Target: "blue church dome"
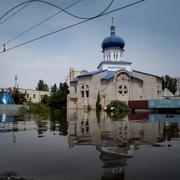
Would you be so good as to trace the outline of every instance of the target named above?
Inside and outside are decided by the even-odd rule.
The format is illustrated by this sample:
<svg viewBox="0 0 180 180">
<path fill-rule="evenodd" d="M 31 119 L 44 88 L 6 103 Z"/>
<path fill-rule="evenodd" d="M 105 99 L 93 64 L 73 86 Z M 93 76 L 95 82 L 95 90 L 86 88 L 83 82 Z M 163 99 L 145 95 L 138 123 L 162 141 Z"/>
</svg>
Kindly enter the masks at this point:
<svg viewBox="0 0 180 180">
<path fill-rule="evenodd" d="M 2 92 L 4 93 L 0 94 L 0 104 L 15 104 L 14 100 L 11 95 L 10 95 L 6 92 Z"/>
<path fill-rule="evenodd" d="M 103 40 L 102 44 L 102 48 L 103 50 L 110 47 L 117 47 L 123 50 L 123 49 L 125 45 L 125 43 L 123 39 L 115 35 L 115 26 L 111 26 L 111 35 Z"/>
</svg>

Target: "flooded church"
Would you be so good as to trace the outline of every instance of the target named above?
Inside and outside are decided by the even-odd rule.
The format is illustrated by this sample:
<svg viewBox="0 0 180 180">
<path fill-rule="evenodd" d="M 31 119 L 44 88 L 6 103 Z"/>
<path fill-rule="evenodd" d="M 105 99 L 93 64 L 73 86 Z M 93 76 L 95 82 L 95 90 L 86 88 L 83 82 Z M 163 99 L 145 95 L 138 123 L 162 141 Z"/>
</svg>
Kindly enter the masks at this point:
<svg viewBox="0 0 180 180">
<path fill-rule="evenodd" d="M 123 60 L 122 58 L 125 46 L 125 41 L 116 34 L 114 24 L 110 28 L 110 36 L 104 39 L 102 43 L 102 47 L 103 59 L 97 67 L 97 70 L 91 72 L 83 71 L 77 75 L 72 68 L 69 75 L 70 83 L 70 93 L 68 97 L 68 108 L 76 109 L 81 108 L 85 108 L 89 106 L 94 109 L 96 106 L 97 97 L 100 96 L 100 103 L 102 108 L 104 108 L 113 100 L 118 100 L 126 102 L 126 103 L 130 100 L 142 100 L 157 99 L 161 98 L 162 88 L 162 84 L 161 77 L 156 75 L 138 71 L 131 68 L 132 63 L 128 61 Z"/>
</svg>

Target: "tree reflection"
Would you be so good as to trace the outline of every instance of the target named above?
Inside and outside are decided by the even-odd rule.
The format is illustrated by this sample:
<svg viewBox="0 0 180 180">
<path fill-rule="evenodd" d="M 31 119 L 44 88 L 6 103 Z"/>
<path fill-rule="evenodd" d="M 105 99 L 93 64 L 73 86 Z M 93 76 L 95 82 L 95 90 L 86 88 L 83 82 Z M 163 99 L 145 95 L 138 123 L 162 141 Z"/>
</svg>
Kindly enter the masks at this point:
<svg viewBox="0 0 180 180">
<path fill-rule="evenodd" d="M 54 132 L 55 135 L 57 131 L 59 134 L 60 135 L 67 135 L 68 127 L 67 119 L 66 114 L 66 112 L 64 111 L 52 111 L 50 117 L 50 130 Z"/>
<path fill-rule="evenodd" d="M 180 136 L 179 134 L 180 130 L 179 132 L 179 127 L 178 123 L 164 123 L 164 140 L 168 140 L 169 141 L 173 138 L 179 138 Z"/>
<path fill-rule="evenodd" d="M 37 128 L 38 136 L 39 138 L 44 137 L 45 137 L 45 133 L 47 132 L 48 128 L 48 121 L 44 120 L 38 120 L 37 123 Z"/>
</svg>

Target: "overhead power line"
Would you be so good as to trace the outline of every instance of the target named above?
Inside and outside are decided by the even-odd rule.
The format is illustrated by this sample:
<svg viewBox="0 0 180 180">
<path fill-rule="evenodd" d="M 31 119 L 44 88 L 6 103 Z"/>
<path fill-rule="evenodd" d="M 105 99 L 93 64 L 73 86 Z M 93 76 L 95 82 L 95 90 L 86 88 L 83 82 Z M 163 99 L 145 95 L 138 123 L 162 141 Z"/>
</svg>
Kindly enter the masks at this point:
<svg viewBox="0 0 180 180">
<path fill-rule="evenodd" d="M 120 10 L 133 6 L 140 3 L 144 2 L 146 0 L 141 0 L 134 2 L 124 6 L 114 9 L 110 11 L 104 12 L 106 13 L 100 14 L 100 15 L 89 19 L 83 20 L 77 23 L 75 23 L 71 25 L 65 27 L 51 32 L 38 37 L 25 42 L 21 43 L 10 48 L 6 49 L 6 51 L 0 52 L 0 54 L 5 53 L 3 52 L 9 51 L 13 49 L 15 49 L 21 46 L 31 43 L 35 41 L 43 38 L 54 34 L 60 32 L 71 28 L 87 22 L 100 17 L 107 15 Z"/>
<path fill-rule="evenodd" d="M 27 1 L 26 1 L 17 5 L 9 10 L 4 14 L 0 17 L 0 21 L 2 19 L 8 14 L 15 9 L 18 8 L 18 7 L 30 2 L 39 2 L 47 4 L 61 10 L 62 11 L 69 15 L 78 19 L 91 19 L 97 17 L 102 14 L 106 12 L 112 4 L 114 1 L 115 0 L 111 0 L 111 1 L 105 9 L 97 15 L 92 17 L 86 17 L 78 16 L 67 11 L 65 10 L 67 9 L 62 8 L 59 6 L 53 3 L 48 2 L 43 0 L 29 0 Z"/>
<path fill-rule="evenodd" d="M 48 1 L 40 0 L 29 0 L 27 1 L 26 1 L 17 5 L 9 10 L 4 14 L 0 17 L 0 21 L 3 18 L 12 11 L 20 6 L 21 6 L 27 3 L 35 2 L 39 2 L 47 4 L 56 8 L 60 9 L 60 12 L 64 12 L 71 16 L 72 16 L 79 19 L 89 19 L 94 18 L 102 14 L 108 10 L 114 1 L 115 0 L 111 0 L 111 1 L 108 5 L 102 12 L 95 16 L 91 17 L 83 17 L 77 16 L 73 14 L 72 14 L 65 10 L 69 8 L 78 3 L 77 1 L 77 3 L 73 3 L 73 5 L 69 5 L 71 6 L 67 8 L 62 8 L 59 6 L 55 4 L 47 2 Z M 46 20 L 44 20 L 36 25 L 35 25 L 23 32 L 11 39 L 7 41 L 7 42 L 0 45 L 1 46 L 7 45 L 7 44 L 21 36 L 26 33 L 33 29 L 39 25 L 45 22 L 47 20 L 45 19 Z M 48 18 L 46 19 L 49 20 L 52 17 Z"/>
<path fill-rule="evenodd" d="M 46 18 L 34 25 L 22 32 L 18 34 L 4 43 L 4 44 L 1 44 L 0 46 L 2 46 L 5 44 L 6 45 L 18 38 L 23 35 L 27 33 L 28 32 L 29 32 L 35 28 L 39 26 L 52 18 L 63 12 L 62 10 L 59 11 Z M 79 0 L 70 5 L 65 8 L 65 9 L 69 9 L 78 4 L 82 1 L 84 0 Z"/>
<path fill-rule="evenodd" d="M 4 23 L 11 18 L 17 14 L 29 5 L 31 2 L 30 2 L 26 4 L 15 12 L 11 15 L 9 16 L 1 22 L 0 21 L 0 25 Z"/>
</svg>

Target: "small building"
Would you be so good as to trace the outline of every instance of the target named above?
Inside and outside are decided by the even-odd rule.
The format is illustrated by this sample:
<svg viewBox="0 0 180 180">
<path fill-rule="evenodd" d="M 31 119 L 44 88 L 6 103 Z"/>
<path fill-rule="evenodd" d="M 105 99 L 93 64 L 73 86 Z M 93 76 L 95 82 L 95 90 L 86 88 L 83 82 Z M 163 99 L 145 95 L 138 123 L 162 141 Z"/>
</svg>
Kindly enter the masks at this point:
<svg viewBox="0 0 180 180">
<path fill-rule="evenodd" d="M 22 93 L 26 94 L 26 100 L 28 101 L 32 101 L 30 102 L 36 103 L 41 102 L 42 99 L 44 95 L 50 96 L 50 92 L 48 91 L 41 91 L 29 89 L 26 89 L 18 88 L 18 91 Z"/>
<path fill-rule="evenodd" d="M 161 98 L 162 88 L 162 80 L 159 76 L 145 72 L 141 72 L 136 70 L 133 70 L 131 66 L 132 64 L 131 62 L 123 60 L 122 57 L 124 50 L 125 45 L 125 41 L 120 37 L 116 36 L 115 31 L 115 27 L 113 24 L 110 29 L 110 36 L 104 39 L 102 45 L 103 61 L 98 64 L 97 70 L 91 72 L 85 71 L 79 75 L 72 77 L 70 77 L 70 88 L 69 86 L 70 93 L 67 100 L 67 107 L 73 109 L 90 107 L 95 108 L 98 94 L 100 95 L 100 103 L 102 108 L 106 107 L 112 100 L 120 100 L 126 102 L 126 103 L 130 100 L 140 100 L 157 99 Z"/>
</svg>

